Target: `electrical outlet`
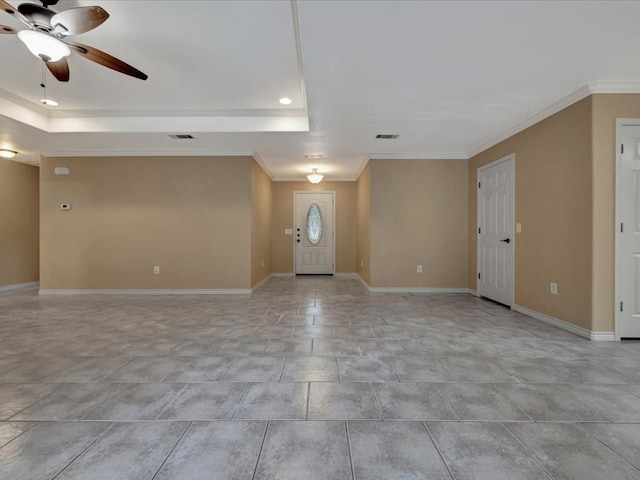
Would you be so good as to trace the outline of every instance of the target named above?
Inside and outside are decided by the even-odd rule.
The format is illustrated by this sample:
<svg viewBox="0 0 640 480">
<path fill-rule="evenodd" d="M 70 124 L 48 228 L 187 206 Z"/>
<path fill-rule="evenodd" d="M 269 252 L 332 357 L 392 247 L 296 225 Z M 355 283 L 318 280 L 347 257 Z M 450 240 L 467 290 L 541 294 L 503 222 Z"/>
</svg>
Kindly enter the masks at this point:
<svg viewBox="0 0 640 480">
<path fill-rule="evenodd" d="M 417 265 L 417 273 L 421 273 L 423 272 L 423 268 L 422 265 Z"/>
<path fill-rule="evenodd" d="M 160 268 L 159 266 L 155 266 L 154 265 L 153 270 L 154 275 L 159 275 L 160 273 Z"/>
<path fill-rule="evenodd" d="M 551 282 L 550 285 L 550 293 L 554 295 L 556 295 L 558 294 L 557 287 L 557 283 L 553 282 Z"/>
</svg>

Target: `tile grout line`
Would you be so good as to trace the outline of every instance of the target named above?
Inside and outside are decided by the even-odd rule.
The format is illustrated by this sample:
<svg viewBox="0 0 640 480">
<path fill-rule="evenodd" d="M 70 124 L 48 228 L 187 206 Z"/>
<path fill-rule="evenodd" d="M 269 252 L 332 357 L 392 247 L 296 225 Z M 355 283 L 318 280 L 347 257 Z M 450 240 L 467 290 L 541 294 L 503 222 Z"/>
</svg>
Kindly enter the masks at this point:
<svg viewBox="0 0 640 480">
<path fill-rule="evenodd" d="M 234 408 L 231 414 L 228 419 L 229 420 L 233 420 L 234 415 L 236 414 L 237 410 L 249 387 L 249 382 L 247 382 L 241 394 L 238 399 Z"/>
<path fill-rule="evenodd" d="M 15 437 L 5 442 L 4 444 L 0 445 L 0 450 L 14 441 L 23 435 L 28 432 L 42 422 L 38 421 L 31 422 L 25 421 L 20 421 L 20 423 L 33 423 L 33 425 L 22 432 Z M 2 421 L 0 424 L 1 425 L 8 421 Z M 14 422 L 12 423 L 16 423 L 18 422 Z"/>
<path fill-rule="evenodd" d="M 435 383 L 430 383 L 431 386 L 435 391 L 449 411 L 453 414 L 454 418 L 459 422 L 461 421 L 459 417 L 456 413 L 451 405 L 446 400 L 442 394 L 438 389 Z"/>
<path fill-rule="evenodd" d="M 450 476 L 452 480 L 455 480 L 455 477 L 452 472 L 449 466 L 445 460 L 443 455 L 433 437 L 427 426 L 425 420 L 419 423 L 421 423 L 427 435 L 431 441 L 442 462 Z"/>
<path fill-rule="evenodd" d="M 232 367 L 240 357 L 231 357 L 232 359 L 231 361 L 223 373 L 220 377 L 218 381 L 219 382 L 223 382 L 223 380 L 224 378 Z"/>
<path fill-rule="evenodd" d="M 344 421 L 346 436 L 347 443 L 347 447 L 349 459 L 352 478 L 352 480 L 356 480 L 355 469 L 353 461 L 352 450 L 351 446 L 350 435 L 347 421 Z"/>
<path fill-rule="evenodd" d="M 307 382 L 307 390 L 306 409 L 305 420 L 309 420 L 309 413 L 310 395 L 310 391 L 311 381 Z"/>
<path fill-rule="evenodd" d="M 389 357 L 378 357 L 381 359 L 387 362 L 388 366 L 389 365 L 393 372 L 395 376 L 398 383 L 402 383 Z"/>
<path fill-rule="evenodd" d="M 288 356 L 285 356 L 284 359 L 280 374 L 278 378 L 278 381 L 274 383 L 281 383 L 285 368 L 288 360 Z"/>
<path fill-rule="evenodd" d="M 380 420 L 384 422 L 384 416 L 381 408 L 372 382 L 368 382 L 371 391 L 375 401 L 376 407 L 380 416 Z"/>
<path fill-rule="evenodd" d="M 265 429 L 259 451 L 257 456 L 253 474 L 251 478 L 254 480 L 256 476 L 259 463 L 262 453 L 266 439 L 269 428 L 272 422 L 268 421 L 266 423 Z"/>
<path fill-rule="evenodd" d="M 111 424 L 107 428 L 96 437 L 92 442 L 83 449 L 75 456 L 62 468 L 50 479 L 55 480 L 60 474 L 74 462 L 82 455 L 92 446 L 97 442 L 111 430 L 116 424 L 116 422 L 108 422 Z"/>
<path fill-rule="evenodd" d="M 603 445 L 608 449 L 638 470 L 640 470 L 640 465 L 636 465 L 636 464 L 617 451 L 602 440 L 596 435 L 588 430 L 583 428 L 583 424 L 580 422 L 576 422 L 576 426 L 581 430 L 584 431 L 591 437 Z"/>
<path fill-rule="evenodd" d="M 150 480 L 155 480 L 155 479 L 169 458 L 173 453 L 184 437 L 189 429 L 193 425 L 193 421 L 189 421 L 187 425 L 182 433 L 170 451 L 160 465 Z"/>
<path fill-rule="evenodd" d="M 65 386 L 66 382 L 62 382 L 56 386 L 53 390 L 37 400 L 26 406 L 18 411 L 13 413 L 10 417 L 8 417 L 1 422 L 5 422 L 12 421 L 18 421 L 16 420 L 11 420 L 11 419 L 25 410 L 29 408 L 43 400 L 47 398 Z M 28 420 L 20 420 L 23 421 L 30 421 Z M 1 384 L 4 382 L 0 382 L 0 386 Z M 51 385 L 49 382 L 47 385 Z"/>
<path fill-rule="evenodd" d="M 511 437 L 527 456 L 533 460 L 536 465 L 537 465 L 549 476 L 550 480 L 554 480 L 555 478 L 547 469 L 542 463 L 542 462 L 538 460 L 534 454 L 530 452 L 525 446 L 507 427 L 504 422 L 498 423 L 502 429 Z"/>
</svg>

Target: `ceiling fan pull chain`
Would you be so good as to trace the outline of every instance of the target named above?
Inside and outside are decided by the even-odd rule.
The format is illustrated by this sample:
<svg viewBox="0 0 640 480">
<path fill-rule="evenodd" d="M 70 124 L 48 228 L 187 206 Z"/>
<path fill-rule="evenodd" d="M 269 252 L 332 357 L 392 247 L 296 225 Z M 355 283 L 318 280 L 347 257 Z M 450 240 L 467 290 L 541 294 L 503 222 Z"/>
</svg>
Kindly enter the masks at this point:
<svg viewBox="0 0 640 480">
<path fill-rule="evenodd" d="M 46 71 L 45 64 L 43 61 L 42 66 L 42 81 L 40 85 L 43 89 L 43 97 L 41 98 L 45 99 L 47 98 L 46 93 Z"/>
</svg>

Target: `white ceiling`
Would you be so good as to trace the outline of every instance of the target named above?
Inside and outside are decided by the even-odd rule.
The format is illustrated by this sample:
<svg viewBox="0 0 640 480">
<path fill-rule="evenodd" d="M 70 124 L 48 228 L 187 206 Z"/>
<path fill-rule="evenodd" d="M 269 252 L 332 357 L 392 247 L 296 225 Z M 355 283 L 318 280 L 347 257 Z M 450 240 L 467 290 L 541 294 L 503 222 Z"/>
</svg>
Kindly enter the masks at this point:
<svg viewBox="0 0 640 480">
<path fill-rule="evenodd" d="M 99 4 L 112 15 L 101 27 L 71 39 L 94 46 L 128 62 L 149 75 L 147 82 L 128 77 L 75 56 L 70 58 L 71 80 L 65 85 L 48 76 L 47 94 L 61 103 L 59 107 L 41 107 L 41 63 L 12 35 L 0 35 L 0 145 L 20 151 L 19 160 L 37 164 L 40 155 L 175 155 L 254 154 L 277 179 L 299 179 L 315 165 L 330 179 L 355 179 L 368 158 L 466 158 L 514 132 L 592 92 L 640 92 L 640 64 L 638 60 L 640 1 L 350 1 L 300 0 L 210 1 L 62 0 L 51 9 L 59 11 L 82 5 Z M 23 28 L 17 20 L 0 11 L 0 24 Z M 196 140 L 183 141 L 169 138 L 170 133 L 191 133 Z M 375 140 L 377 133 L 400 134 L 397 140 Z M 282 95 L 294 99 L 286 108 L 277 102 Z M 305 160 L 305 154 L 323 154 L 322 160 Z"/>
</svg>

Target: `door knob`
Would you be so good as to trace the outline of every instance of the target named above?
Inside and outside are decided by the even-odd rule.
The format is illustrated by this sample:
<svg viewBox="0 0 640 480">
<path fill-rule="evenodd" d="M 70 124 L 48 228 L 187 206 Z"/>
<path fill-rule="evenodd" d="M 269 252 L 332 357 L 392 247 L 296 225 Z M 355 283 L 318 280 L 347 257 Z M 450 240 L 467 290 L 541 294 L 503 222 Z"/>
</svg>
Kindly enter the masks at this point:
<svg viewBox="0 0 640 480">
<path fill-rule="evenodd" d="M 509 244 L 510 242 L 510 238 L 506 238 L 506 239 L 499 240 L 502 242 Z"/>
</svg>

